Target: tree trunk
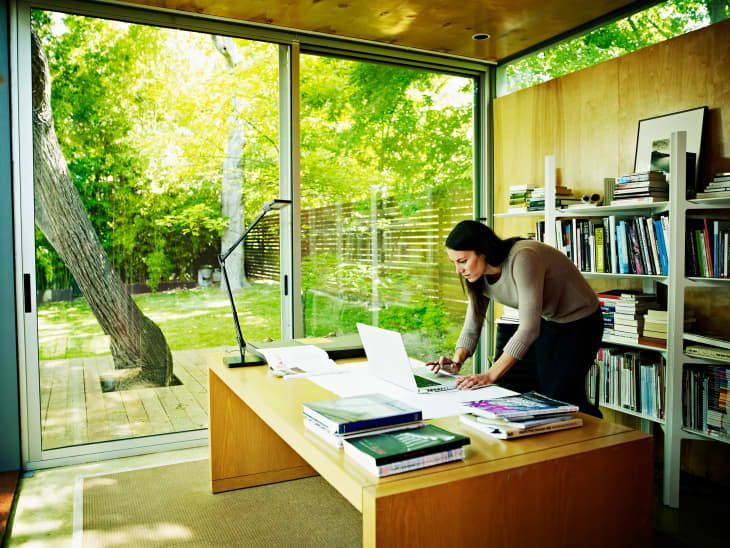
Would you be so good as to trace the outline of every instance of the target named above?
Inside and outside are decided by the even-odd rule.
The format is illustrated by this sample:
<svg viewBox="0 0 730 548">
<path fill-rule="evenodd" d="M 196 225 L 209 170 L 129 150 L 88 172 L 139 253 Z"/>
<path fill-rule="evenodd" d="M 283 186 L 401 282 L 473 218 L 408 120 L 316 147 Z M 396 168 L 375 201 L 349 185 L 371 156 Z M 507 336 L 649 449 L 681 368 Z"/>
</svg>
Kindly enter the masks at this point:
<svg viewBox="0 0 730 548">
<path fill-rule="evenodd" d="M 221 246 L 223 253 L 236 241 L 244 230 L 243 224 L 244 214 L 242 200 L 242 192 L 243 172 L 241 164 L 245 141 L 242 122 L 240 116 L 240 99 L 234 95 L 232 99 L 234 109 L 228 118 L 228 136 L 222 173 L 221 205 L 223 214 L 230 221 L 222 236 Z M 245 258 L 242 243 L 228 258 L 226 262 L 226 268 L 231 289 L 236 291 L 248 285 L 245 273 Z M 236 45 L 230 37 L 223 37 L 214 35 L 212 37 L 215 47 L 224 58 L 230 71 L 236 66 Z"/>
<path fill-rule="evenodd" d="M 105 333 L 110 336 L 112 353 L 115 369 L 139 368 L 139 374 L 126 374 L 126 383 L 143 382 L 166 386 L 170 384 L 172 377 L 172 356 L 161 329 L 142 313 L 126 290 L 118 274 L 114 271 L 93 227 L 72 179 L 55 132 L 50 101 L 50 75 L 44 51 L 36 34 L 32 31 L 33 117 L 33 147 L 35 202 L 35 222 L 70 270 Z"/>
</svg>

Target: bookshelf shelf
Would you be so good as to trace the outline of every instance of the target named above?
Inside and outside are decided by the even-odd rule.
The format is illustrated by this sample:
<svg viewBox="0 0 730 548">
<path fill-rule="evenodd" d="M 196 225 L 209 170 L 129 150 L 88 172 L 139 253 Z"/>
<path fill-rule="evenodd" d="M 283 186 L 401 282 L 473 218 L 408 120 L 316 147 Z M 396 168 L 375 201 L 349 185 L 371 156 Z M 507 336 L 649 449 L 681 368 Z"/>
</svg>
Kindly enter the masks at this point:
<svg viewBox="0 0 730 548">
<path fill-rule="evenodd" d="M 669 202 L 654 202 L 656 203 L 640 204 L 614 205 L 579 208 L 573 208 L 556 210 L 555 215 L 560 218 L 581 217 L 601 217 L 609 215 L 634 215 L 638 213 L 645 214 L 657 214 L 669 211 Z"/>
<path fill-rule="evenodd" d="M 727 444 L 730 443 L 730 436 L 724 436 L 720 434 L 701 431 L 685 427 L 683 427 L 683 432 L 692 436 L 698 439 L 708 439 L 722 442 Z"/>
<path fill-rule="evenodd" d="M 687 277 L 686 280 L 688 287 L 696 286 L 700 287 L 702 286 L 706 287 L 717 286 L 730 286 L 730 278 L 719 278 L 697 277 Z"/>
<path fill-rule="evenodd" d="M 525 217 L 540 217 L 544 216 L 544 210 L 538 211 L 531 211 L 509 212 L 495 213 L 494 216 L 496 218 L 502 218 Z"/>
<path fill-rule="evenodd" d="M 694 199 L 688 200 L 687 209 L 692 210 L 699 209 L 718 208 L 730 208 L 730 199 L 728 196 L 723 198 L 704 198 Z"/>
<path fill-rule="evenodd" d="M 619 412 L 626 414 L 645 420 L 661 425 L 665 425 L 665 420 L 660 418 L 655 417 L 643 414 L 639 412 L 633 411 L 624 407 L 606 403 L 599 401 L 599 405 L 604 408 Z"/>
<path fill-rule="evenodd" d="M 666 347 L 662 347 L 654 346 L 640 343 L 633 343 L 621 340 L 613 337 L 609 335 L 604 335 L 602 342 L 606 344 L 624 346 L 628 348 L 640 350 L 646 350 L 664 353 L 667 351 Z"/>
<path fill-rule="evenodd" d="M 667 278 L 666 276 L 656 275 L 623 274 L 616 273 L 594 272 L 580 271 L 586 278 L 603 278 L 626 279 L 633 279 L 649 281 L 653 281 L 666 282 Z"/>
<path fill-rule="evenodd" d="M 684 363 L 690 365 L 699 365 L 709 363 L 718 364 L 723 364 L 730 365 L 730 360 L 728 360 L 712 357 L 699 356 L 689 355 L 685 354 L 684 359 Z"/>
</svg>

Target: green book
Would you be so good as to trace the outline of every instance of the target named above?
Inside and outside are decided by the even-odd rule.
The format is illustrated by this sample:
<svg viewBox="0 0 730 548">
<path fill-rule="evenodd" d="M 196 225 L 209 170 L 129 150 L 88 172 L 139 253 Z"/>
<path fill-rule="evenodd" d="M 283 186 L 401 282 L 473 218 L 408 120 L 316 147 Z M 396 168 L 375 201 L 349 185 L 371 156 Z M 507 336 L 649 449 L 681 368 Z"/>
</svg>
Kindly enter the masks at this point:
<svg viewBox="0 0 730 548">
<path fill-rule="evenodd" d="M 417 428 L 401 431 L 365 436 L 344 441 L 345 452 L 361 461 L 367 462 L 374 466 L 378 466 L 432 454 L 445 452 L 462 447 L 470 443 L 470 439 L 466 436 L 452 432 L 431 424 L 427 424 Z"/>
<path fill-rule="evenodd" d="M 328 400 L 303 403 L 304 416 L 313 420 L 331 433 L 342 434 L 422 420 L 422 411 L 400 401 L 382 394 L 368 394 Z"/>
</svg>

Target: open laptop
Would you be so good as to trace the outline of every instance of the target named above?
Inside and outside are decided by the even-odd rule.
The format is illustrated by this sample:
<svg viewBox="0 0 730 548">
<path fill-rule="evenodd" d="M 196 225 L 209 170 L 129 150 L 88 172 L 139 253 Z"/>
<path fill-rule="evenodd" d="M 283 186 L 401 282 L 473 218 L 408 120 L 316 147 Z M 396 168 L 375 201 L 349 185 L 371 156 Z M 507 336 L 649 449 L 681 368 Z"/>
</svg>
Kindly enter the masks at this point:
<svg viewBox="0 0 730 548">
<path fill-rule="evenodd" d="M 437 392 L 456 389 L 456 379 L 452 375 L 444 373 L 435 374 L 426 366 L 412 366 L 400 333 L 393 331 L 364 324 L 357 323 L 358 331 L 371 369 L 375 375 L 387 381 L 412 391 L 422 393 Z"/>
</svg>

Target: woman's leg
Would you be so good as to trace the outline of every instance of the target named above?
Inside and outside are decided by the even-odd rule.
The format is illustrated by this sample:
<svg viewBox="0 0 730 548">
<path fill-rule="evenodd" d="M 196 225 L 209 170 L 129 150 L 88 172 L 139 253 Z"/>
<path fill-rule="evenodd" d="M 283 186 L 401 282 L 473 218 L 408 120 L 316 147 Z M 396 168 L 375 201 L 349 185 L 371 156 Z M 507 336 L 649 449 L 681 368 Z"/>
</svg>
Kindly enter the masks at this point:
<svg viewBox="0 0 730 548">
<path fill-rule="evenodd" d="M 585 386 L 585 376 L 593 363 L 600 345 L 603 332 L 603 321 L 601 308 L 586 318 L 565 324 L 542 320 L 540 334 L 535 344 L 539 390 L 546 395 L 578 405 L 581 411 L 599 417 L 603 417 L 598 408 L 587 400 Z"/>
</svg>

